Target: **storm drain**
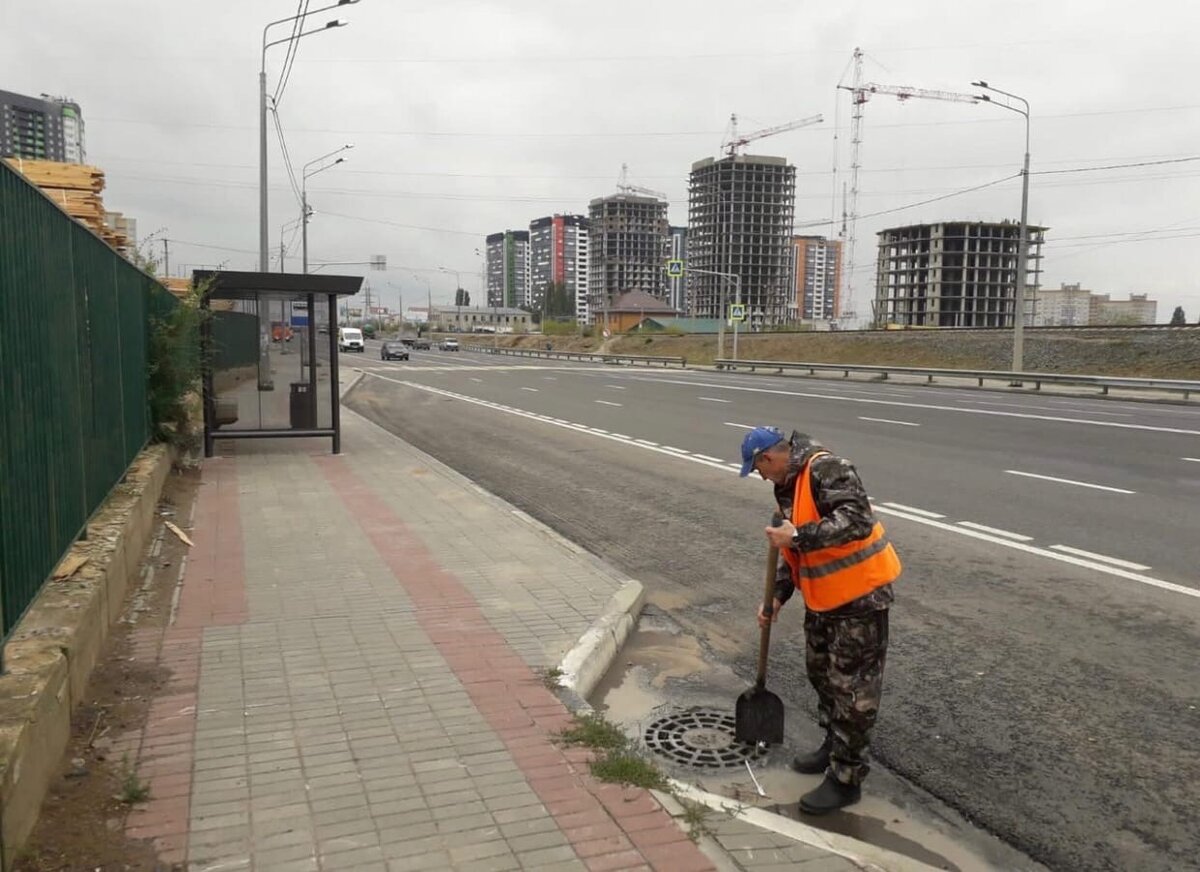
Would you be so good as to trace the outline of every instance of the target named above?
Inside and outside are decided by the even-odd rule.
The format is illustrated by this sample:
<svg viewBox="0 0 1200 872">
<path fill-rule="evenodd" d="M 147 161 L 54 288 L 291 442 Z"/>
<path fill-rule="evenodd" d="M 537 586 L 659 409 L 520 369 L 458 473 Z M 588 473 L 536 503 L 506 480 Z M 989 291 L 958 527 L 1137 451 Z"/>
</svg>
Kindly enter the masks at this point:
<svg viewBox="0 0 1200 872">
<path fill-rule="evenodd" d="M 644 732 L 644 740 L 650 751 L 675 763 L 690 767 L 721 768 L 740 766 L 747 760 L 754 761 L 767 755 L 767 746 L 749 745 L 735 741 L 735 717 L 729 713 L 703 709 L 692 709 L 661 717 L 649 725 Z"/>
</svg>

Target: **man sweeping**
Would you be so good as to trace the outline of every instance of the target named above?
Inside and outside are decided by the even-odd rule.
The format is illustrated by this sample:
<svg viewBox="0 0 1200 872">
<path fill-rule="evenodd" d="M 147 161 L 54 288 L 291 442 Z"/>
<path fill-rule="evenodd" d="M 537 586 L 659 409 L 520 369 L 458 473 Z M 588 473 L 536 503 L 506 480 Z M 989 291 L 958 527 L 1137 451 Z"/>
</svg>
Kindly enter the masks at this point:
<svg viewBox="0 0 1200 872">
<path fill-rule="evenodd" d="M 853 804 L 861 798 L 861 785 L 868 772 L 869 739 L 879 708 L 888 639 L 888 610 L 894 598 L 891 584 L 900 576 L 901 564 L 870 506 L 868 496 L 852 464 L 825 449 L 808 436 L 794 431 L 790 438 L 774 427 L 757 427 L 745 435 L 741 448 L 743 478 L 753 471 L 774 484 L 775 498 L 784 521 L 779 527 L 766 527 L 766 536 L 785 558 L 776 577 L 774 608 L 768 617 L 760 604 L 758 615 L 760 626 L 777 619 L 779 610 L 799 587 L 806 607 L 805 626 L 807 674 L 817 693 L 819 722 L 826 735 L 820 747 L 795 758 L 792 768 L 806 774 L 826 774 L 822 784 L 799 799 L 800 810 L 819 816 Z"/>
</svg>

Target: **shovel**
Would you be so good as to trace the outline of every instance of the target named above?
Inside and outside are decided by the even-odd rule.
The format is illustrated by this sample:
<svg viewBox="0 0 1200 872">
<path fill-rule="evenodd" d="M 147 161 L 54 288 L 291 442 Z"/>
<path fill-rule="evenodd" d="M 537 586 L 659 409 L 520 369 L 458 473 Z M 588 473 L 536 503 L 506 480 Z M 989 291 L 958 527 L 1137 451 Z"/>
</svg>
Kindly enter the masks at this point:
<svg viewBox="0 0 1200 872">
<path fill-rule="evenodd" d="M 781 744 L 784 737 L 784 707 L 780 698 L 765 688 L 766 674 L 773 606 L 774 585 L 779 553 L 775 545 L 770 545 L 768 551 L 763 608 L 768 620 L 761 630 L 756 683 L 737 698 L 735 712 L 735 737 L 738 742 L 750 744 Z M 779 526 L 778 515 L 773 521 L 773 526 Z"/>
</svg>

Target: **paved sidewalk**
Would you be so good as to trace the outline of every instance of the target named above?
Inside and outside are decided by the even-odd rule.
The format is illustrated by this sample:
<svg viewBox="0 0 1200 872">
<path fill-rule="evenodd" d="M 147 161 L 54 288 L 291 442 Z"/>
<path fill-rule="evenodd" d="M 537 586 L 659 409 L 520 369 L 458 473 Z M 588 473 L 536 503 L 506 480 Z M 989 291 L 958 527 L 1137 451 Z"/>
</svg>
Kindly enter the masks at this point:
<svg viewBox="0 0 1200 872">
<path fill-rule="evenodd" d="M 163 862 L 210 870 L 690 870 L 802 867 L 813 872 L 858 868 L 841 857 L 732 821 L 717 824 L 698 847 L 659 800 L 646 791 L 599 783 L 588 774 L 588 752 L 556 746 L 552 736 L 572 720 L 564 704 L 543 686 L 536 670 L 558 664 L 627 580 L 554 536 L 420 452 L 347 411 L 343 457 L 325 455 L 327 443 L 243 442 L 207 464 L 191 530 L 194 541 L 169 629 L 143 632 L 136 640 L 136 659 L 170 669 L 171 678 L 143 731 L 116 738 L 113 753 L 131 755 L 153 798 L 129 818 L 128 835 L 155 840 Z"/>
</svg>

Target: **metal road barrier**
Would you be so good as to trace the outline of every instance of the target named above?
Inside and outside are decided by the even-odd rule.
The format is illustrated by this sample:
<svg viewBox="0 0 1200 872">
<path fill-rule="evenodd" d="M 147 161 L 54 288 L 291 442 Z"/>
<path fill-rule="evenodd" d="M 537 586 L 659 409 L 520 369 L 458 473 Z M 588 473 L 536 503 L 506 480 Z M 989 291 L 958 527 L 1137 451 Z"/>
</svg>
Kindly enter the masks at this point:
<svg viewBox="0 0 1200 872">
<path fill-rule="evenodd" d="M 613 364 L 644 364 L 648 366 L 660 365 L 667 367 L 674 366 L 686 367 L 686 359 L 682 357 L 632 355 L 622 354 L 599 354 L 593 353 L 535 349 L 500 348 L 489 346 L 462 346 L 465 351 L 489 354 L 501 354 L 525 357 L 572 360 Z"/>
<path fill-rule="evenodd" d="M 1013 385 L 1033 383 L 1035 390 L 1040 390 L 1042 383 L 1098 387 L 1102 395 L 1108 395 L 1110 389 L 1151 390 L 1181 393 L 1186 402 L 1192 393 L 1200 394 L 1200 381 L 1069 374 L 968 370 L 937 368 L 778 361 L 717 359 L 714 363 L 718 370 L 773 370 L 780 374 L 786 371 L 806 371 L 810 376 L 820 372 L 841 372 L 846 379 L 853 372 L 879 375 L 885 381 L 891 374 L 925 376 L 929 384 L 937 377 L 975 379 L 981 388 L 986 381 L 1002 381 Z"/>
</svg>

